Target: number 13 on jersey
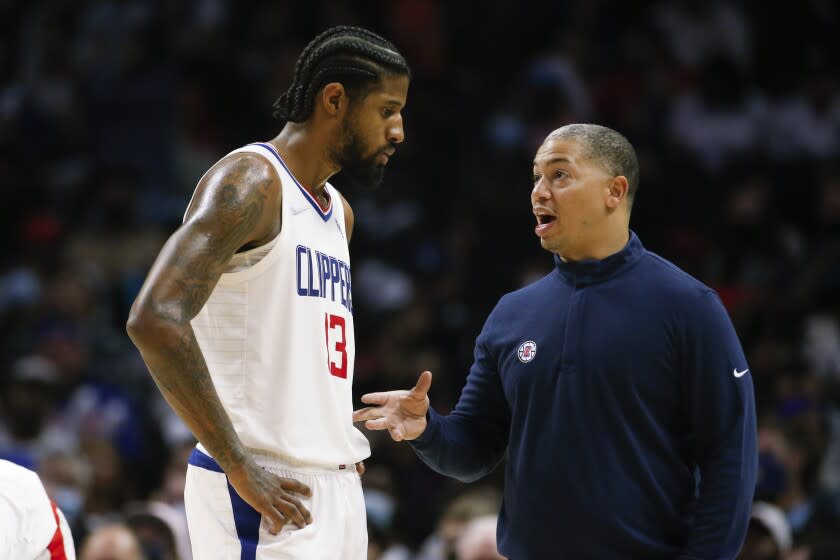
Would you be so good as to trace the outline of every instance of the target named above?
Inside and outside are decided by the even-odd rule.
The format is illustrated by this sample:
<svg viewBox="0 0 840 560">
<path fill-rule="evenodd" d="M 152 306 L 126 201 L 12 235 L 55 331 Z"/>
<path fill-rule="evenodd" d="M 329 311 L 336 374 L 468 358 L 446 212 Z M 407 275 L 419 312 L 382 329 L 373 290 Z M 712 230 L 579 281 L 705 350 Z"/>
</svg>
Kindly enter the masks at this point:
<svg viewBox="0 0 840 560">
<path fill-rule="evenodd" d="M 327 349 L 327 355 L 328 369 L 332 375 L 343 379 L 347 379 L 347 374 L 348 360 L 346 348 L 346 324 L 344 316 L 325 314 L 325 333 Z"/>
</svg>

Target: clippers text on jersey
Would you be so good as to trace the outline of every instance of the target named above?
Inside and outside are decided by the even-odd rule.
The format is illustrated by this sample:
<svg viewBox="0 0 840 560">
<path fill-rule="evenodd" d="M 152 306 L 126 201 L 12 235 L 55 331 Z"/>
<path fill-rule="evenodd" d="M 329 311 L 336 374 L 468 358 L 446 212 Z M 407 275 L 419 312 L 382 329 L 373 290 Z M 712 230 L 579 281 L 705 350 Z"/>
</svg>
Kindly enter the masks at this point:
<svg viewBox="0 0 840 560">
<path fill-rule="evenodd" d="M 351 276 L 349 264 L 326 254 L 302 245 L 298 245 L 296 250 L 297 282 L 297 295 L 305 297 L 319 297 L 339 302 L 352 313 Z"/>
</svg>

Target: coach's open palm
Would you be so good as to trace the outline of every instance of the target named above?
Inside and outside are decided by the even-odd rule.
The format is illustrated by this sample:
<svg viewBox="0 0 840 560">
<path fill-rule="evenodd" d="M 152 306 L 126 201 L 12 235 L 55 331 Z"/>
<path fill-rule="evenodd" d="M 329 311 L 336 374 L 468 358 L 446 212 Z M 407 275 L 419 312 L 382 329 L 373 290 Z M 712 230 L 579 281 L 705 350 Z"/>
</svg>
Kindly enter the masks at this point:
<svg viewBox="0 0 840 560">
<path fill-rule="evenodd" d="M 428 392 L 431 385 L 432 375 L 428 370 L 421 374 L 416 385 L 410 390 L 399 390 L 366 394 L 361 397 L 362 403 L 377 405 L 354 411 L 353 422 L 365 421 L 366 428 L 373 430 L 380 430 L 387 429 L 394 441 L 413 440 L 420 436 L 426 428 L 426 414 L 429 408 Z"/>
<path fill-rule="evenodd" d="M 301 528 L 312 522 L 311 514 L 294 494 L 306 497 L 311 497 L 311 489 L 302 483 L 292 479 L 284 478 L 263 469 L 250 460 L 227 474 L 230 483 L 240 496 L 244 500 L 256 510 L 271 521 L 272 526 L 271 533 L 277 534 L 287 522 L 291 522 Z"/>
</svg>

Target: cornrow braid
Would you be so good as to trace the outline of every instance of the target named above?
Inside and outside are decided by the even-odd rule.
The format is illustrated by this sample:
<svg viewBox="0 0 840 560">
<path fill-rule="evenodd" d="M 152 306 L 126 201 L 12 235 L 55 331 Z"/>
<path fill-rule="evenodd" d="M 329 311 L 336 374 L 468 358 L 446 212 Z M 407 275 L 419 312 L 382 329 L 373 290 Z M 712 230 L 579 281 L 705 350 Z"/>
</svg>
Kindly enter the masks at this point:
<svg viewBox="0 0 840 560">
<path fill-rule="evenodd" d="M 410 70 L 404 58 L 393 44 L 369 30 L 350 26 L 337 26 L 322 32 L 305 47 L 296 62 L 292 85 L 274 102 L 274 117 L 281 121 L 303 122 L 311 115 L 316 94 L 329 82 L 341 82 L 351 99 L 365 93 L 373 85 L 380 81 L 384 74 L 410 75 Z"/>
</svg>

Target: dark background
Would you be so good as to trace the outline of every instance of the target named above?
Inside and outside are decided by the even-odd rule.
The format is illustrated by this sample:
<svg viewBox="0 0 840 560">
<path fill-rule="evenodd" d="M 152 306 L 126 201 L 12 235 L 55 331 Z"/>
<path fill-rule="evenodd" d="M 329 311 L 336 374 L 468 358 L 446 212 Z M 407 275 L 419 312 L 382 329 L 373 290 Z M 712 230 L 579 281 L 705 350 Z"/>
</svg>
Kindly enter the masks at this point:
<svg viewBox="0 0 840 560">
<path fill-rule="evenodd" d="M 129 307 L 164 239 L 176 228 L 197 180 L 214 161 L 244 143 L 272 138 L 279 130 L 270 106 L 291 81 L 294 61 L 304 45 L 329 25 L 358 24 L 379 32 L 399 46 L 412 68 L 413 78 L 404 115 L 406 136 L 379 192 L 362 191 L 335 178 L 354 208 L 357 224 L 352 245 L 357 352 L 355 393 L 411 386 L 423 368 L 435 372 L 431 403 L 443 412 L 455 403 L 470 363 L 474 339 L 497 298 L 551 270 L 551 256 L 539 248 L 529 202 L 531 159 L 547 132 L 569 122 L 598 122 L 626 134 L 641 158 L 641 185 L 630 224 L 645 245 L 716 289 L 729 310 L 749 359 L 759 407 L 762 459 L 758 495 L 785 509 L 802 554 L 833 546 L 828 534 L 840 535 L 840 413 L 840 41 L 840 10 L 834 2 L 697 1 L 613 2 L 598 0 L 536 2 L 411 0 L 352 1 L 113 0 L 0 2 L 0 455 L 37 469 L 75 528 L 77 544 L 99 524 L 156 508 L 183 538 L 183 472 L 191 436 L 163 402 L 123 329 Z M 436 475 L 420 464 L 408 447 L 370 433 L 373 449 L 366 480 L 372 541 L 404 560 L 426 540 L 423 559 L 441 558 L 446 520 L 468 518 L 470 513 L 441 514 L 454 497 L 469 489 L 466 511 L 493 511 L 502 470 L 470 488 Z"/>
</svg>

